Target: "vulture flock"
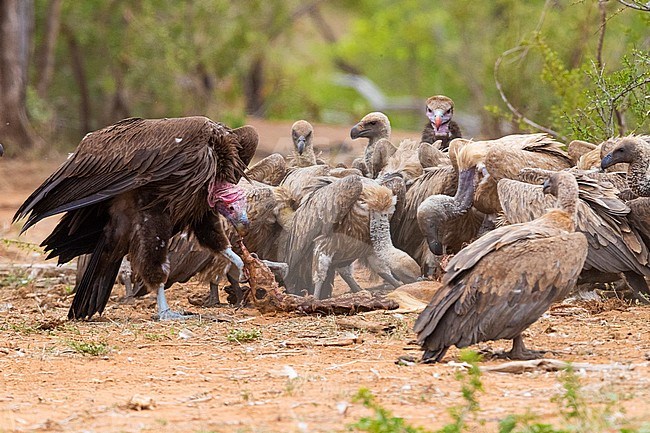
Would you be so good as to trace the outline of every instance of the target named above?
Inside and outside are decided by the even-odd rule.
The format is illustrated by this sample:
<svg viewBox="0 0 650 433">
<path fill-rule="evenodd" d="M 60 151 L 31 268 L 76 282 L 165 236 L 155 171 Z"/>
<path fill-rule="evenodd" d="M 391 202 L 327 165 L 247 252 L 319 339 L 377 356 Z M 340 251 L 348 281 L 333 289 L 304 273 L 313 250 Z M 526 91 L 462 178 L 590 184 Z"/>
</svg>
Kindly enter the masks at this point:
<svg viewBox="0 0 650 433">
<path fill-rule="evenodd" d="M 276 278 L 288 293 L 322 299 L 332 296 L 335 275 L 339 275 L 353 293 L 362 290 L 353 270 L 363 265 L 389 288 L 429 278 L 442 278 L 442 284 L 415 323 L 417 340 L 424 350 L 423 362 L 440 362 L 450 346 L 463 347 L 487 340 L 513 339 L 512 359 L 536 355 L 525 348 L 521 334 L 554 303 L 570 295 L 579 285 L 620 281 L 643 303 L 650 299 L 646 277 L 650 276 L 650 136 L 635 135 L 610 140 L 598 145 L 575 140 L 566 146 L 544 134 L 521 134 L 483 141 L 462 139 L 460 127 L 452 120 L 454 105 L 452 99 L 438 94 L 426 100 L 427 121 L 419 140 L 392 141 L 389 117 L 380 112 L 369 113 L 350 129 L 350 136 L 368 141 L 350 166 L 328 164 L 313 148 L 315 130 L 309 122 L 300 119 L 290 128 L 293 148 L 289 155 L 273 154 L 249 167 L 258 143 L 258 134 L 250 125 L 235 129 L 203 117 L 147 120 L 132 117 L 87 135 L 67 161 L 25 200 L 13 219 L 26 218 L 23 231 L 49 215 L 64 214 L 42 246 L 62 264 L 79 257 L 75 295 L 68 315 L 70 319 L 88 319 L 104 310 L 117 277 L 125 282 L 129 297 L 156 291 L 158 316 L 162 321 L 186 317 L 168 307 L 164 289 L 197 275 L 211 287 L 201 303 L 210 307 L 219 304 L 219 282 L 227 280 L 228 301 L 241 304 L 246 278 L 239 239 L 274 271 Z"/>
</svg>

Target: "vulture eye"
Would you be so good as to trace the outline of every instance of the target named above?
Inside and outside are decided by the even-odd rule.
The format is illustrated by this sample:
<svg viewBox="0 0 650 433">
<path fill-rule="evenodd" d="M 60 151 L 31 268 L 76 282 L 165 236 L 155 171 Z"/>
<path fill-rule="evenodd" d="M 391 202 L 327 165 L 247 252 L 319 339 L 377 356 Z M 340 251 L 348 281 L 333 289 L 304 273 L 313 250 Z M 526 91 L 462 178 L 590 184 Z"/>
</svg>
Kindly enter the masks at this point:
<svg viewBox="0 0 650 433">
<path fill-rule="evenodd" d="M 450 110 L 449 108 L 446 112 L 446 114 L 450 114 L 452 111 L 451 107 Z"/>
<path fill-rule="evenodd" d="M 234 206 L 230 205 L 228 207 L 229 212 L 230 211 L 234 211 Z"/>
<path fill-rule="evenodd" d="M 306 137 L 310 137 L 312 133 L 311 131 L 304 136 Z"/>
<path fill-rule="evenodd" d="M 376 121 L 373 121 L 369 122 L 369 125 L 373 125 L 372 126 L 376 125 L 377 122 Z"/>
<path fill-rule="evenodd" d="M 430 107 L 427 107 L 426 110 L 429 114 L 431 111 L 432 111 Z"/>
</svg>

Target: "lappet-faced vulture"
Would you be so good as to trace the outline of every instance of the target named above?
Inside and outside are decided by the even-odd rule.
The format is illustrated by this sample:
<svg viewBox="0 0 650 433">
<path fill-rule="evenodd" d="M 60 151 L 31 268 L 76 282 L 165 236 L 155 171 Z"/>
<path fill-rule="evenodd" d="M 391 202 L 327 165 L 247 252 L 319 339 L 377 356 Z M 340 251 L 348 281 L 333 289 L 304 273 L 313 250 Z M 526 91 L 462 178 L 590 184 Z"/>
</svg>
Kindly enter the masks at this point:
<svg viewBox="0 0 650 433">
<path fill-rule="evenodd" d="M 86 135 L 70 158 L 36 190 L 17 211 L 13 220 L 28 216 L 23 231 L 48 216 L 66 212 L 55 229 L 42 243 L 50 257 L 58 257 L 59 263 L 64 263 L 82 254 L 93 254 L 76 293 L 68 315 L 72 319 L 88 318 L 103 311 L 108 300 L 123 257 L 128 254 L 134 272 L 140 276 L 149 290 L 157 289 L 160 319 L 176 318 L 180 315 L 170 310 L 164 295 L 164 287 L 169 271 L 167 255 L 169 240 L 174 234 L 186 229 L 192 232 L 202 244 L 215 252 L 223 251 L 228 245 L 216 210 L 244 233 L 248 222 L 245 209 L 245 192 L 236 185 L 257 148 L 258 135 L 252 126 L 233 129 L 204 117 L 157 119 L 130 118 Z"/>
<path fill-rule="evenodd" d="M 436 95 L 428 98 L 426 102 L 426 115 L 429 120 L 422 131 L 421 141 L 432 144 L 441 139 L 440 149 L 443 150 L 447 149 L 451 140 L 462 137 L 460 128 L 456 122 L 452 120 L 454 108 L 454 103 L 452 99 L 443 95 Z"/>
<path fill-rule="evenodd" d="M 575 233 L 576 204 L 578 197 L 578 186 L 572 174 L 560 172 L 551 176 L 544 184 L 544 191 L 557 196 L 558 208 L 552 209 L 536 220 L 526 223 L 500 227 L 488 233 L 456 254 L 448 264 L 442 286 L 434 295 L 430 303 L 420 315 L 415 324 L 418 342 L 424 349 L 423 362 L 439 362 L 450 346 L 464 347 L 483 341 L 503 339 L 513 339 L 513 347 L 509 354 L 511 358 L 530 358 L 533 354 L 525 349 L 521 333 L 533 323 L 555 302 L 566 296 L 574 286 L 587 256 L 587 242 L 583 233 Z"/>
<path fill-rule="evenodd" d="M 394 148 L 390 141 L 391 131 L 390 121 L 386 115 L 380 112 L 371 112 L 362 118 L 350 131 L 350 136 L 352 139 L 363 138 L 368 138 L 368 143 L 364 149 L 363 165 L 357 166 L 353 165 L 353 167 L 358 168 L 364 167 L 366 171 L 361 170 L 367 176 L 373 178 L 377 177 L 382 167 L 375 165 L 376 160 L 373 160 L 373 156 L 376 149 L 381 148 L 387 149 Z M 380 159 L 385 161 L 385 158 Z"/>
<path fill-rule="evenodd" d="M 400 281 L 413 282 L 419 275 L 419 267 L 407 254 L 395 248 L 390 238 L 389 219 L 395 204 L 395 199 L 390 189 L 380 185 L 374 181 L 356 176 L 348 176 L 341 179 L 323 178 L 313 185 L 313 191 L 305 197 L 294 215 L 292 227 L 287 245 L 289 272 L 285 281 L 288 291 L 296 293 L 306 290 L 318 298 L 330 296 L 335 269 L 348 267 L 354 260 L 367 258 L 371 268 L 387 281 L 395 286 L 400 285 Z M 349 286 L 358 288 L 358 283 L 348 280 L 352 275 L 340 274 Z"/>
<path fill-rule="evenodd" d="M 583 272 L 580 277 L 580 283 L 616 281 L 622 273 L 638 299 L 647 302 L 640 294 L 650 295 L 644 276 L 650 276 L 648 244 L 642 237 L 642 233 L 632 222 L 630 208 L 617 195 L 618 191 L 611 182 L 605 179 L 599 179 L 599 173 L 593 173 L 572 169 L 567 172 L 576 177 L 579 190 L 579 198 L 576 208 L 576 231 L 582 232 L 586 236 L 589 248 Z M 507 221 L 515 223 L 527 222 L 542 215 L 552 203 L 543 194 L 539 181 L 551 173 L 537 169 L 525 169 L 520 176 L 525 182 L 507 179 L 500 180 L 498 186 L 499 195 Z"/>
</svg>

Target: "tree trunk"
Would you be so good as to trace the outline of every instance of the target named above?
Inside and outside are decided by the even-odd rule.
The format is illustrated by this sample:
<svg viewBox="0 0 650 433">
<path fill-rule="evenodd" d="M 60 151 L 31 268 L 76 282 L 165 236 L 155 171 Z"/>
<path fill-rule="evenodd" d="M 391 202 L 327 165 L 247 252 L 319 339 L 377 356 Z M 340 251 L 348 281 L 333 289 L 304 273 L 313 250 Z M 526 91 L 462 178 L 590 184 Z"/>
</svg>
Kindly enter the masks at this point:
<svg viewBox="0 0 650 433">
<path fill-rule="evenodd" d="M 7 152 L 15 154 L 27 150 L 33 149 L 42 143 L 31 127 L 26 110 L 27 69 L 29 62 L 29 53 L 33 27 L 33 0 L 1 0 L 0 5 L 0 140 L 4 145 Z"/>
<path fill-rule="evenodd" d="M 72 71 L 79 88 L 79 96 L 80 104 L 79 108 L 80 122 L 80 132 L 82 136 L 91 131 L 91 127 L 90 123 L 91 115 L 90 99 L 87 79 L 83 61 L 83 54 L 73 30 L 64 24 L 62 27 L 62 32 L 67 41 L 71 64 Z"/>
<path fill-rule="evenodd" d="M 39 47 L 37 58 L 38 71 L 37 76 L 38 78 L 37 91 L 40 98 L 45 98 L 47 94 L 52 78 L 54 67 L 54 52 L 59 29 L 61 9 L 61 0 L 50 0 L 48 8 L 43 44 Z"/>
</svg>

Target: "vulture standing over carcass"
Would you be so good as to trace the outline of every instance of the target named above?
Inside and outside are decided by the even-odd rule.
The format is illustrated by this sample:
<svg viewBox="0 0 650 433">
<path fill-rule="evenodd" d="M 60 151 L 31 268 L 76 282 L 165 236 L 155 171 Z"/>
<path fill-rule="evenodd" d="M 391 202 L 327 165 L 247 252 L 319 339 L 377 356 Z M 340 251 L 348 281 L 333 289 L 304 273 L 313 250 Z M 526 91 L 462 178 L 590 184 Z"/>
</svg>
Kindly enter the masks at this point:
<svg viewBox="0 0 650 433">
<path fill-rule="evenodd" d="M 461 348 L 487 340 L 513 339 L 513 346 L 508 355 L 512 358 L 530 358 L 534 354 L 525 348 L 521 334 L 555 302 L 566 296 L 574 286 L 587 256 L 587 242 L 583 233 L 575 233 L 576 204 L 578 199 L 578 186 L 572 174 L 561 172 L 552 175 L 544 184 L 544 191 L 557 197 L 558 208 L 550 210 L 541 217 L 531 222 L 501 227 L 488 233 L 456 254 L 448 264 L 442 286 L 434 295 L 431 301 L 418 318 L 414 326 L 418 342 L 424 349 L 423 362 L 439 362 L 451 345 Z"/>
<path fill-rule="evenodd" d="M 389 283 L 396 287 L 403 282 L 413 282 L 419 277 L 419 267 L 411 257 L 394 247 L 390 237 L 389 220 L 395 204 L 395 198 L 390 190 L 372 180 L 353 175 L 342 178 L 321 178 L 312 186 L 313 191 L 304 197 L 300 206 L 295 212 L 287 246 L 289 272 L 285 281 L 288 291 L 296 294 L 306 289 L 318 299 L 330 296 L 336 268 L 345 268 L 357 259 L 367 259 L 370 267 Z M 340 274 L 350 287 L 360 288 L 348 272 Z"/>
<path fill-rule="evenodd" d="M 579 198 L 576 209 L 576 231 L 582 232 L 586 237 L 589 247 L 583 271 L 580 276 L 579 284 L 598 282 L 612 282 L 620 279 L 621 272 L 633 292 L 634 296 L 642 302 L 648 302 L 640 294 L 649 295 L 650 290 L 643 276 L 650 276 L 648 243 L 642 238 L 642 229 L 635 226 L 630 208 L 617 196 L 618 190 L 609 180 L 600 178 L 609 174 L 587 172 L 571 168 L 568 172 L 576 178 L 579 190 Z M 530 221 L 541 216 L 552 203 L 549 196 L 544 196 L 540 182 L 552 173 L 545 170 L 535 169 L 524 169 L 519 177 L 526 182 L 507 179 L 501 179 L 498 184 L 498 193 L 506 219 L 512 223 L 521 223 Z"/>
<path fill-rule="evenodd" d="M 391 131 L 391 127 L 389 119 L 384 113 L 378 112 L 371 112 L 362 118 L 350 131 L 350 136 L 352 139 L 363 138 L 368 138 L 368 143 L 365 148 L 362 160 L 358 167 L 353 162 L 353 167 L 357 168 L 361 167 L 363 174 L 371 178 L 376 178 L 382 167 L 375 166 L 374 155 L 375 150 L 383 148 L 391 149 L 395 149 L 390 141 Z"/>
<path fill-rule="evenodd" d="M 452 99 L 443 95 L 436 95 L 428 98 L 426 102 L 426 115 L 429 120 L 422 131 L 421 142 L 433 144 L 440 139 L 440 149 L 443 150 L 447 149 L 451 140 L 462 137 L 460 128 L 456 122 L 452 120 L 454 108 L 454 103 Z"/>
<path fill-rule="evenodd" d="M 203 116 L 182 118 L 158 119 L 130 118 L 86 135 L 70 158 L 39 187 L 32 194 L 17 211 L 14 220 L 29 216 L 23 231 L 46 217 L 65 212 L 55 229 L 42 243 L 50 257 L 58 257 L 59 263 L 64 263 L 82 254 L 92 254 L 87 268 L 77 289 L 68 317 L 72 319 L 84 319 L 103 312 L 124 256 L 128 254 L 133 271 L 141 278 L 149 290 L 157 290 L 158 315 L 162 319 L 175 319 L 183 316 L 170 310 L 165 298 L 164 288 L 169 272 L 168 250 L 170 237 L 184 230 L 192 232 L 202 245 L 218 253 L 230 248 L 216 211 L 222 215 L 243 234 L 248 224 L 246 213 L 245 193 L 237 184 L 256 150 L 258 137 L 253 127 L 245 126 L 234 130 Z"/>
</svg>

